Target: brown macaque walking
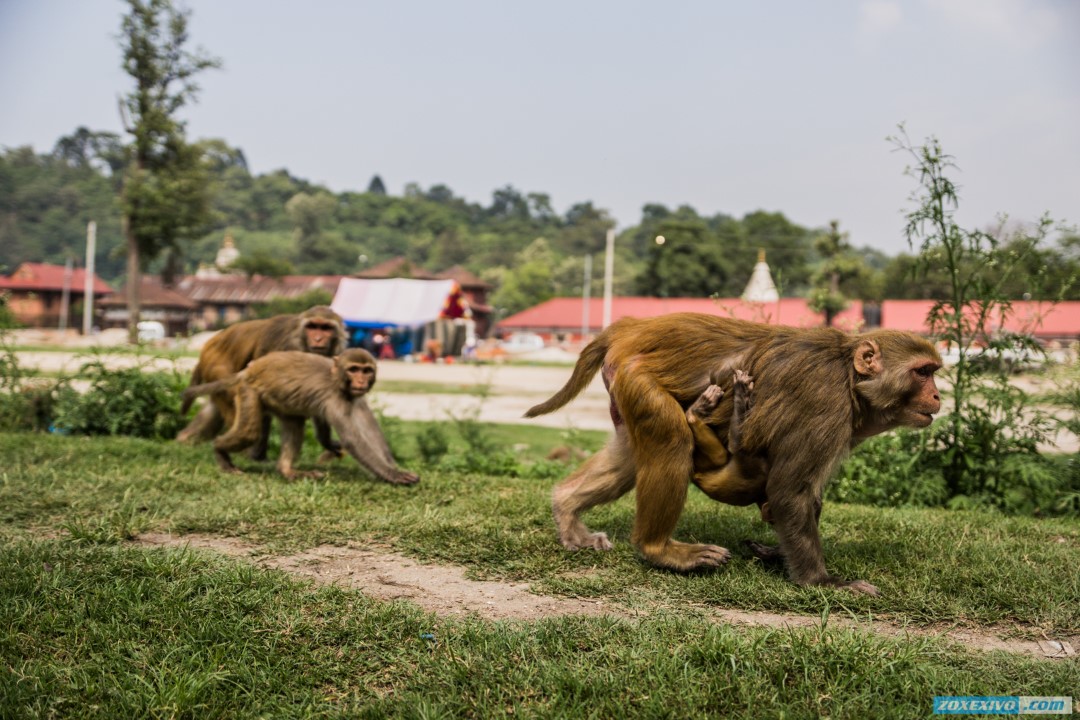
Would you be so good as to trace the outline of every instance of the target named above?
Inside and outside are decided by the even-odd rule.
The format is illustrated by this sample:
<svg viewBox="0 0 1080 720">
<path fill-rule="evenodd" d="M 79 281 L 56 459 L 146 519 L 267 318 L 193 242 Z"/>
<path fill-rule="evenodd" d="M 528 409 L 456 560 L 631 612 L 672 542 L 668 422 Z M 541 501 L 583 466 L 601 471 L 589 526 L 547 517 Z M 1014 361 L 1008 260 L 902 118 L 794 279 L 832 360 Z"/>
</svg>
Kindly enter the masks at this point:
<svg viewBox="0 0 1080 720">
<path fill-rule="evenodd" d="M 591 533 L 579 518 L 584 511 L 636 489 L 636 508 L 632 541 L 649 563 L 681 572 L 717 566 L 729 560 L 729 551 L 717 545 L 684 543 L 672 539 L 694 472 L 695 436 L 685 412 L 714 378 L 741 368 L 754 377 L 753 410 L 741 419 L 737 458 L 760 459 L 765 478 L 763 496 L 753 474 L 732 471 L 727 479 L 701 477 L 704 492 L 724 502 L 766 500 L 780 542 L 779 550 L 759 545 L 756 550 L 763 557 L 783 556 L 790 578 L 800 585 L 832 585 L 877 595 L 877 588 L 861 580 L 847 582 L 826 572 L 818 526 L 824 485 L 851 448 L 866 438 L 899 426 L 927 427 L 941 407 L 934 376 L 942 361 L 931 343 L 912 333 L 880 330 L 853 336 L 832 328 L 797 329 L 692 313 L 680 313 L 645 319 L 624 318 L 608 327 L 584 349 L 567 384 L 547 401 L 528 410 L 527 418 L 549 413 L 572 401 L 600 371 L 610 394 L 615 434 L 609 443 L 553 490 L 553 511 L 561 543 L 569 549 L 612 547 L 605 533 Z M 723 395 L 707 422 L 723 438 L 733 417 L 734 392 Z"/>
<path fill-rule="evenodd" d="M 277 315 L 271 318 L 239 322 L 221 331 L 205 344 L 192 374 L 191 386 L 216 382 L 241 371 L 253 360 L 275 351 L 301 351 L 331 357 L 346 349 L 346 335 L 341 317 L 328 306 L 315 306 L 300 314 Z M 180 442 L 194 442 L 211 439 L 233 423 L 233 397 L 229 391 L 213 392 L 211 400 L 176 437 Z M 270 420 L 268 414 L 262 421 L 260 436 L 249 453 L 253 460 L 266 460 Z M 341 449 L 326 429 L 317 427 L 317 434 L 329 452 L 340 457 Z M 180 412 L 186 414 L 193 400 L 185 399 Z"/>
<path fill-rule="evenodd" d="M 273 352 L 253 361 L 244 371 L 212 383 L 190 387 L 183 392 L 185 400 L 210 393 L 230 392 L 234 398 L 233 423 L 229 430 L 214 441 L 215 457 L 220 467 L 227 472 L 238 472 L 229 455 L 257 442 L 265 411 L 274 414 L 281 423 L 282 448 L 277 468 L 285 478 L 322 475 L 317 472 L 298 472 L 293 468 L 303 442 L 304 419 L 309 417 L 316 421 L 316 431 L 333 429 L 340 439 L 343 449 L 376 477 L 393 484 L 416 484 L 420 476 L 397 467 L 384 436 L 364 397 L 374 385 L 376 377 L 376 360 L 364 349 L 350 349 L 333 359 L 298 351 Z"/>
</svg>

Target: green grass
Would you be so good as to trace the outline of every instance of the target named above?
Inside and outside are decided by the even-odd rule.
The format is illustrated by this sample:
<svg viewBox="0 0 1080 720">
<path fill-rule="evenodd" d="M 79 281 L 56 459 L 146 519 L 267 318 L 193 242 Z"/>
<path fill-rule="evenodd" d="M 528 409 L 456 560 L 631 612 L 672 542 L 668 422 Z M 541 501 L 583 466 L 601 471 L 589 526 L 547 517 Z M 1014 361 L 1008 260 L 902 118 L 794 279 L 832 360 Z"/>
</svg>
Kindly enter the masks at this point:
<svg viewBox="0 0 1080 720">
<path fill-rule="evenodd" d="M 310 586 L 252 566 L 185 550 L 148 550 L 57 541 L 20 541 L 8 544 L 0 558 L 0 650 L 5 669 L 0 675 L 0 712 L 3 716 L 122 717 L 504 717 L 798 717 L 903 718 L 928 715 L 934 694 L 978 695 L 995 694 L 1061 695 L 1080 681 L 1075 663 L 1050 663 L 1007 656 L 958 653 L 930 640 L 894 641 L 854 631 L 737 629 L 659 609 L 639 621 L 573 618 L 514 624 L 448 619 L 424 614 L 405 603 L 380 603 L 355 592 Z"/>
<path fill-rule="evenodd" d="M 113 717 L 325 717 L 632 717 L 906 717 L 930 715 L 932 695 L 1065 695 L 1080 687 L 1080 663 L 971 652 L 936 641 L 887 639 L 863 631 L 738 629 L 711 622 L 708 607 L 881 616 L 901 623 L 1012 627 L 1023 637 L 1060 637 L 1080 634 L 1080 522 L 1067 519 L 1040 520 L 979 513 L 827 504 L 821 521 L 827 562 L 838 575 L 867 578 L 883 590 L 880 599 L 794 586 L 776 569 L 739 555 L 717 572 L 685 576 L 656 570 L 642 564 L 628 542 L 634 506 L 630 497 L 588 513 L 585 520 L 617 541 L 612 553 L 564 552 L 556 542 L 548 505 L 552 481 L 425 469 L 411 456 L 417 423 L 397 423 L 395 443 L 424 480 L 413 488 L 370 481 L 352 460 L 334 464 L 324 480 L 286 483 L 265 466 L 239 460 L 246 475 L 220 475 L 208 447 L 115 438 L 0 433 L 0 717 L 42 716 Z M 194 551 L 141 548 L 122 541 L 149 529 L 235 536 L 286 553 L 325 543 L 381 541 L 417 559 L 463 565 L 471 577 L 530 582 L 536 592 L 606 600 L 637 610 L 641 620 L 569 618 L 516 624 L 437 618 L 404 603 L 379 603 L 354 591 L 312 587 L 279 573 Z M 750 510 L 721 506 L 692 491 L 676 537 L 737 547 L 743 537 L 769 541 L 772 533 Z M 527 442 L 523 460 L 541 459 L 556 444 L 598 446 L 603 435 L 509 425 L 488 431 L 499 448 Z M 310 465 L 318 450 L 308 446 L 301 465 Z"/>
</svg>

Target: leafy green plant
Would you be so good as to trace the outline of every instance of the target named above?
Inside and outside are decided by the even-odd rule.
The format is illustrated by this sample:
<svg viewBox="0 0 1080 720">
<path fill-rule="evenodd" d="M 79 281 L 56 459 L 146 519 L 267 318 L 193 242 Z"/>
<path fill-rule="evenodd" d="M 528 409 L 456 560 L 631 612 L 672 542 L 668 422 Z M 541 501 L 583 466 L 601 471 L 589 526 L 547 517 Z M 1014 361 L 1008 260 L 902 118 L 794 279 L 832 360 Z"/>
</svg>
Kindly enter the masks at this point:
<svg viewBox="0 0 1080 720">
<path fill-rule="evenodd" d="M 951 387 L 951 410 L 930 432 L 933 464 L 939 463 L 949 498 L 960 498 L 953 504 L 989 504 L 1011 511 L 1041 507 L 1055 482 L 1037 448 L 1048 440 L 1049 422 L 1042 410 L 1030 404 L 1028 394 L 1009 384 L 1010 363 L 1001 361 L 1012 356 L 1041 353 L 1041 348 L 1030 334 L 993 332 L 1011 313 L 1011 302 L 1004 289 L 1017 273 L 1022 273 L 1053 225 L 1045 216 L 1034 229 L 1016 231 L 1004 244 L 996 234 L 960 227 L 954 218 L 959 204 L 957 187 L 948 175 L 957 166 L 934 137 L 916 147 L 901 128 L 900 136 L 890 138 L 896 149 L 909 155 L 914 163 L 906 172 L 917 179 L 918 187 L 911 197 L 917 206 L 907 216 L 906 234 L 910 245 L 920 248 L 915 275 L 925 278 L 933 269 L 948 278 L 944 297 L 934 303 L 928 318 L 932 333 L 943 342 L 955 361 L 946 371 Z M 1043 288 L 1040 277 L 1031 277 L 1031 290 L 1051 301 L 1067 288 Z"/>
<path fill-rule="evenodd" d="M 78 376 L 91 384 L 85 393 L 65 392 L 60 395 L 56 407 L 55 425 L 57 429 L 71 433 L 92 435 L 127 435 L 152 438 L 173 438 L 186 422 L 180 411 L 180 395 L 188 380 L 176 370 L 169 372 L 149 372 L 144 370 L 144 363 L 124 369 L 109 369 L 100 358 L 82 365 Z"/>
<path fill-rule="evenodd" d="M 432 465 L 436 464 L 445 456 L 449 449 L 449 440 L 442 426 L 431 422 L 416 434 L 416 439 L 421 459 L 425 464 Z"/>
<path fill-rule="evenodd" d="M 6 333 L 0 332 L 0 429 L 11 430 L 43 430 L 49 427 L 56 399 L 60 389 L 60 383 L 33 378 L 22 368 Z"/>
</svg>

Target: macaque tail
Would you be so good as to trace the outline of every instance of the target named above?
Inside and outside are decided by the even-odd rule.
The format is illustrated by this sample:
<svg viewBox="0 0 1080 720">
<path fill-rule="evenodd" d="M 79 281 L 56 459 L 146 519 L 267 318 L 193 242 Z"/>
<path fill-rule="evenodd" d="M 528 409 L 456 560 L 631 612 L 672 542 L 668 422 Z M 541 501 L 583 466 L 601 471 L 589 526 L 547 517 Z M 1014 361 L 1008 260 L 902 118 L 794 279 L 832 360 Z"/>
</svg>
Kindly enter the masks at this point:
<svg viewBox="0 0 1080 720">
<path fill-rule="evenodd" d="M 197 385 L 190 386 L 183 391 L 182 396 L 183 401 L 181 409 L 185 414 L 196 397 L 207 395 L 223 390 L 229 387 L 236 376 L 234 375 L 218 381 Z"/>
<path fill-rule="evenodd" d="M 186 389 L 182 396 L 182 403 L 180 411 L 180 415 L 186 415 L 190 409 L 197 394 L 188 395 Z M 199 385 L 201 381 L 201 373 L 198 363 L 193 371 L 191 380 L 188 389 L 191 389 Z"/>
<path fill-rule="evenodd" d="M 562 407 L 570 402 L 588 386 L 595 374 L 599 371 L 603 364 L 609 347 L 607 333 L 602 333 L 586 346 L 580 355 L 569 380 L 556 394 L 547 400 L 527 410 L 524 416 L 530 418 L 549 413 Z"/>
</svg>

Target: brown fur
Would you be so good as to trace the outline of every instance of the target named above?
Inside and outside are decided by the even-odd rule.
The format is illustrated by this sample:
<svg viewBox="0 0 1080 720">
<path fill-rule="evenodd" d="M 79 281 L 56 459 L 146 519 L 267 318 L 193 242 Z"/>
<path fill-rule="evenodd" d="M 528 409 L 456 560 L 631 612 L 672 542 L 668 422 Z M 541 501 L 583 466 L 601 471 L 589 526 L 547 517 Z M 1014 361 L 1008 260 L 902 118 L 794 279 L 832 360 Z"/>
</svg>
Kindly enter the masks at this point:
<svg viewBox="0 0 1080 720">
<path fill-rule="evenodd" d="M 742 444 L 742 429 L 752 405 L 753 378 L 740 370 L 736 370 L 729 390 L 733 395 L 731 418 L 728 427 L 727 446 L 722 442 L 716 428 L 708 423 L 717 419 L 716 411 L 725 393 L 717 377 L 685 413 L 694 438 L 693 469 L 693 483 L 712 499 L 732 505 L 741 506 L 757 503 L 761 509 L 763 521 L 771 522 L 765 490 L 768 466 L 763 456 L 747 453 Z"/>
<path fill-rule="evenodd" d="M 254 360 L 274 351 L 303 351 L 331 357 L 345 350 L 347 340 L 342 319 L 328 306 L 315 306 L 300 314 L 277 315 L 271 318 L 239 322 L 221 331 L 207 342 L 192 373 L 191 386 L 215 382 L 241 371 Z M 211 395 L 211 400 L 176 437 L 180 442 L 194 442 L 211 439 L 222 429 L 232 425 L 233 398 L 229 392 L 218 392 Z M 269 421 L 269 416 L 263 420 L 263 429 L 251 453 L 254 459 L 265 460 Z M 340 446 L 333 442 L 326 429 L 317 427 L 317 434 L 328 450 L 340 455 Z M 330 333 L 315 333 L 307 327 L 312 324 L 336 326 Z M 186 399 L 180 410 L 186 415 L 193 399 Z"/>
<path fill-rule="evenodd" d="M 826 573 L 818 528 L 823 487 L 839 463 L 861 439 L 901 425 L 924 427 L 941 406 L 932 373 L 940 367 L 940 357 L 928 341 L 909 333 L 880 330 L 852 336 L 831 328 L 799 329 L 682 312 L 650 319 L 622 319 L 606 329 L 584 350 L 567 384 L 547 401 L 527 411 L 528 418 L 553 411 L 571 401 L 602 368 L 617 422 L 615 435 L 606 448 L 592 457 L 553 491 L 553 509 L 561 541 L 567 548 L 610 548 L 604 533 L 591 533 L 580 520 L 581 512 L 636 489 L 636 511 L 632 540 L 650 563 L 679 571 L 715 566 L 727 561 L 731 554 L 721 546 L 681 543 L 671 538 L 682 510 L 693 473 L 694 435 L 683 410 L 701 395 L 715 373 L 722 377 L 741 367 L 755 378 L 753 410 L 742 420 L 740 452 L 764 461 L 765 491 L 790 576 L 796 583 L 845 585 L 861 592 L 877 592 L 863 580 L 846 583 Z M 728 430 L 733 407 L 730 393 L 721 400 L 709 422 L 721 436 Z M 717 484 L 708 494 L 722 497 L 729 488 Z"/>
<path fill-rule="evenodd" d="M 223 471 L 238 472 L 229 454 L 244 449 L 257 441 L 264 413 L 269 412 L 278 417 L 282 428 L 282 449 L 277 468 L 286 478 L 319 473 L 299 473 L 292 467 L 302 447 L 304 419 L 309 417 L 334 430 L 341 440 L 343 448 L 376 477 L 394 484 L 412 484 L 420 481 L 417 475 L 397 468 L 383 434 L 364 397 L 374 385 L 376 377 L 376 360 L 364 349 L 349 349 L 334 359 L 297 351 L 273 352 L 255 360 L 242 372 L 214 382 L 190 387 L 183 392 L 186 401 L 200 395 L 228 392 L 234 397 L 234 420 L 229 430 L 214 441 L 215 456 Z"/>
</svg>

